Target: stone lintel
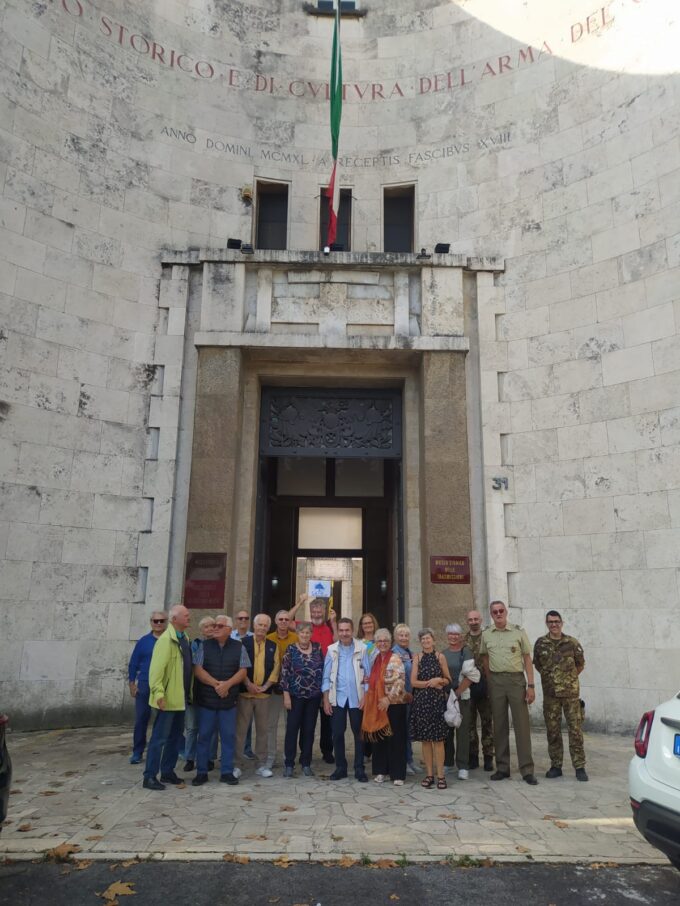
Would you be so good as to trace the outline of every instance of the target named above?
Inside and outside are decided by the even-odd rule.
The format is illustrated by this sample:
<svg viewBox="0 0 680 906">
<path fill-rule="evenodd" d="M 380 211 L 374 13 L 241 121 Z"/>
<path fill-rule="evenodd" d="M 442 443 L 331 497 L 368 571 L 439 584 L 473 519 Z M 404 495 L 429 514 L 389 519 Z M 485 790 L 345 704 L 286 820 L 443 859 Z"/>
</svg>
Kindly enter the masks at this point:
<svg viewBox="0 0 680 906">
<path fill-rule="evenodd" d="M 316 334 L 262 333 L 249 333 L 218 331 L 202 331 L 195 334 L 194 340 L 195 346 L 224 347 L 256 347 L 279 348 L 320 349 L 328 348 L 373 350 L 410 351 L 434 351 L 467 352 L 470 344 L 467 336 L 454 336 L 429 337 L 362 335 L 347 336 L 339 334 L 320 335 Z"/>
</svg>

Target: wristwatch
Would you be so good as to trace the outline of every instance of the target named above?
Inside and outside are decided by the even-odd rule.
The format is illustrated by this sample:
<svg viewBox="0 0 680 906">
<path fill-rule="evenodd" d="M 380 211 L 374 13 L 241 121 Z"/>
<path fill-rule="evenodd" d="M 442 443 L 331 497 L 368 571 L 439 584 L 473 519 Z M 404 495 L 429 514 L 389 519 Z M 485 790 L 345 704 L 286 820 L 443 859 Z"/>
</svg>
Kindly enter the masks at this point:
<svg viewBox="0 0 680 906">
<path fill-rule="evenodd" d="M 527 684 L 527 688 L 533 689 L 534 687 L 535 689 L 535 684 Z"/>
</svg>

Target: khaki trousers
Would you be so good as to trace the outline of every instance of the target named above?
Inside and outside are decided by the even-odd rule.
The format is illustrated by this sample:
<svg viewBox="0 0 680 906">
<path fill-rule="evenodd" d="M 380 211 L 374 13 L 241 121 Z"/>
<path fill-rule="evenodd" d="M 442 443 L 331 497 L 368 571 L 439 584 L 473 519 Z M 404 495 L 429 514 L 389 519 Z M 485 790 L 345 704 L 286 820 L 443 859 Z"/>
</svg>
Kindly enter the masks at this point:
<svg viewBox="0 0 680 906">
<path fill-rule="evenodd" d="M 535 773 L 532 753 L 528 707 L 525 700 L 526 690 L 526 682 L 524 673 L 490 673 L 489 691 L 493 720 L 493 730 L 497 771 L 510 774 L 509 716 L 509 707 L 512 717 L 519 768 L 522 776 Z"/>
<path fill-rule="evenodd" d="M 279 719 L 284 712 L 283 701 L 283 696 L 280 694 L 272 693 L 270 696 L 270 704 L 268 716 L 268 731 L 267 756 L 265 766 L 271 770 L 276 762 Z"/>
<path fill-rule="evenodd" d="M 268 727 L 270 696 L 261 699 L 257 698 L 249 698 L 243 695 L 239 695 L 237 707 L 236 730 L 236 742 L 235 759 L 238 766 L 243 767 L 243 753 L 245 738 L 253 717 L 255 724 L 255 752 L 259 768 L 264 766 L 267 760 Z"/>
</svg>

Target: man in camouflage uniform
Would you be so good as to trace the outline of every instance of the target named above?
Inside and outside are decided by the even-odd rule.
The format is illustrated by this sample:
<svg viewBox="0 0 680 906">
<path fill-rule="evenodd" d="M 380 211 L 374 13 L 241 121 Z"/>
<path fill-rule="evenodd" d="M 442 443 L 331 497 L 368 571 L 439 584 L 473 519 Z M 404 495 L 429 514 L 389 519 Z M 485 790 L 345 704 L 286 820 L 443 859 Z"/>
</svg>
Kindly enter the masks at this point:
<svg viewBox="0 0 680 906">
<path fill-rule="evenodd" d="M 494 751 L 491 707 L 483 671 L 481 657 L 479 651 L 482 635 L 482 618 L 480 612 L 472 609 L 467 615 L 468 632 L 464 635 L 464 645 L 474 654 L 475 666 L 479 669 L 483 679 L 478 688 L 471 688 L 470 711 L 470 735 L 469 766 L 471 770 L 479 767 L 479 739 L 477 731 L 477 721 L 478 715 L 481 726 L 481 744 L 485 771 L 494 771 Z"/>
<path fill-rule="evenodd" d="M 583 739 L 579 681 L 579 674 L 583 671 L 585 663 L 583 650 L 578 640 L 562 633 L 563 622 L 560 614 L 552 609 L 546 616 L 547 634 L 536 640 L 532 661 L 541 678 L 543 693 L 543 711 L 547 734 L 551 766 L 546 775 L 547 779 L 562 776 L 563 746 L 561 721 L 563 711 L 568 727 L 569 749 L 577 780 L 589 781 L 585 768 L 585 756 Z"/>
</svg>

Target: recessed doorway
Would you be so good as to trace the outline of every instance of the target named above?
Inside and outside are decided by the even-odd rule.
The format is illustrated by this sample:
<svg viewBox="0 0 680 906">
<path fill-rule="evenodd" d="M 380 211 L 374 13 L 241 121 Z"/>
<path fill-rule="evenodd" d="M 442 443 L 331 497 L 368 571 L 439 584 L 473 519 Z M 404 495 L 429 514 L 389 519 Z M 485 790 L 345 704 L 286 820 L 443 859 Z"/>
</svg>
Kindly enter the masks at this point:
<svg viewBox="0 0 680 906">
<path fill-rule="evenodd" d="M 273 615 L 279 609 L 290 606 L 302 591 L 308 592 L 310 580 L 332 582 L 334 609 L 338 615 L 356 617 L 366 610 L 373 612 L 381 625 L 390 626 L 403 618 L 401 454 L 400 395 L 398 391 L 331 391 L 269 389 L 269 393 L 288 393 L 288 398 L 273 405 L 263 389 L 253 589 L 253 606 Z M 303 429 L 305 400 L 311 394 L 313 421 Z M 272 437 L 285 439 L 281 447 L 272 447 Z M 302 436 L 306 442 L 301 450 L 297 443 Z"/>
</svg>

